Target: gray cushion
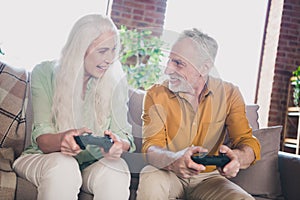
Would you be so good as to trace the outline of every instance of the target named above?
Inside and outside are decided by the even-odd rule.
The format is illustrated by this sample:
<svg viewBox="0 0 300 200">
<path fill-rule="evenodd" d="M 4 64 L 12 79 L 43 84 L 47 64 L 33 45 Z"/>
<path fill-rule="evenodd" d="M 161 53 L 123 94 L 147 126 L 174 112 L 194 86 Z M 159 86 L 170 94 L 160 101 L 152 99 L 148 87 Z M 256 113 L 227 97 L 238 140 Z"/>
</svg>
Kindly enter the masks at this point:
<svg viewBox="0 0 300 200">
<path fill-rule="evenodd" d="M 261 160 L 257 161 L 256 163 L 245 170 L 240 170 L 238 176 L 230 180 L 236 183 L 244 189 L 249 193 L 254 196 L 263 197 L 273 199 L 278 199 L 282 196 L 280 178 L 278 166 L 278 153 L 280 146 L 280 138 L 282 126 L 274 126 L 255 130 L 253 131 L 253 135 L 258 138 L 261 144 Z"/>
</svg>

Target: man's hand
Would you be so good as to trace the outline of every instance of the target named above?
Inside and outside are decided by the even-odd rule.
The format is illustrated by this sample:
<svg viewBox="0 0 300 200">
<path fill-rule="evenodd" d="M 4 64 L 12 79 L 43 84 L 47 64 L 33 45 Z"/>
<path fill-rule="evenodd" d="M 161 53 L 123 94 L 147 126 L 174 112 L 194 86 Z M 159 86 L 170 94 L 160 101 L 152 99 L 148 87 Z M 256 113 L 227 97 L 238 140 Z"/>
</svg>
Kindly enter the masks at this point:
<svg viewBox="0 0 300 200">
<path fill-rule="evenodd" d="M 218 166 L 218 170 L 222 176 L 224 176 L 228 178 L 232 178 L 236 176 L 238 174 L 240 167 L 240 163 L 237 154 L 232 150 L 228 147 L 224 145 L 223 144 L 220 148 L 220 153 L 224 153 L 225 154 L 229 157 L 231 161 L 226 165 L 223 168 L 219 167 Z"/>
<path fill-rule="evenodd" d="M 207 150 L 201 147 L 197 146 L 193 147 L 189 147 L 183 150 L 176 153 L 175 156 L 179 158 L 166 168 L 172 171 L 178 176 L 184 178 L 190 178 L 190 177 L 198 174 L 202 171 L 206 169 L 204 165 L 195 163 L 191 158 L 192 155 L 196 153 L 203 152 L 207 152 Z"/>
<path fill-rule="evenodd" d="M 255 157 L 254 152 L 252 148 L 246 145 L 243 145 L 238 148 L 233 150 L 228 147 L 224 145 L 223 144 L 220 148 L 220 153 L 225 153 L 231 160 L 223 169 L 219 168 L 218 169 L 221 175 L 226 176 L 224 177 L 230 178 L 235 177 L 238 173 L 240 169 L 245 169 L 250 166 L 250 165 L 255 159 Z"/>
</svg>

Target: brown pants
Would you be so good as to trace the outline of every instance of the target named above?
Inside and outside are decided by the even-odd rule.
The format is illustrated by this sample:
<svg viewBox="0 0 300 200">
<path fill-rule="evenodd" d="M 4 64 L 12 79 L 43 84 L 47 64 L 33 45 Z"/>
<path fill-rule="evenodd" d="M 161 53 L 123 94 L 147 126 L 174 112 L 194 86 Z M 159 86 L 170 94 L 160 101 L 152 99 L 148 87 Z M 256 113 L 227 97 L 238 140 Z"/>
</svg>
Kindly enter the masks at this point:
<svg viewBox="0 0 300 200">
<path fill-rule="evenodd" d="M 137 194 L 137 200 L 145 200 L 149 199 L 154 200 L 182 199 L 197 200 L 254 200 L 254 198 L 241 188 L 226 178 L 220 175 L 218 171 L 207 173 L 203 173 L 191 178 L 187 179 L 180 178 L 176 176 L 173 172 L 163 170 L 159 170 L 153 166 L 147 165 L 142 171 L 140 175 L 140 180 L 138 189 Z"/>
</svg>

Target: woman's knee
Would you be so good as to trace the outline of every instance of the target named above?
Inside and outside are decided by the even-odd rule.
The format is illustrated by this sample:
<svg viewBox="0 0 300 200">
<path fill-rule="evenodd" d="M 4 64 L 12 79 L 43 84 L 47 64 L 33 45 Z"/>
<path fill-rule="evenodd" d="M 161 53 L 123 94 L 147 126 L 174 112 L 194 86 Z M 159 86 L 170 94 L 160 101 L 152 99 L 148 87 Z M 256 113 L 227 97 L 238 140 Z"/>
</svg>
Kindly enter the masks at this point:
<svg viewBox="0 0 300 200">
<path fill-rule="evenodd" d="M 97 163 L 104 166 L 107 169 L 105 170 L 109 170 L 113 172 L 118 173 L 130 174 L 129 168 L 125 160 L 121 158 L 120 159 L 112 160 L 104 158 L 101 158 Z"/>
<path fill-rule="evenodd" d="M 82 183 L 82 179 L 81 174 L 78 163 L 77 163 L 76 159 L 70 156 L 65 155 L 61 153 L 52 153 L 48 155 L 47 154 L 47 159 L 46 159 L 44 164 L 43 165 L 42 173 L 43 177 L 46 177 L 52 179 L 56 182 L 58 181 L 63 182 L 73 183 L 79 186 L 79 188 Z"/>
<path fill-rule="evenodd" d="M 99 161 L 98 162 L 98 163 L 101 167 L 104 173 L 99 173 L 97 174 L 103 178 L 101 179 L 106 179 L 107 182 L 110 182 L 115 183 L 115 182 L 112 177 L 118 178 L 119 181 L 123 183 L 122 184 L 128 183 L 128 187 L 129 186 L 130 180 L 130 172 L 127 164 L 123 159 L 111 160 L 103 158 Z"/>
<path fill-rule="evenodd" d="M 126 162 L 122 159 L 114 160 L 110 160 L 103 158 L 85 169 L 84 168 L 83 175 L 84 182 L 83 185 L 83 190 L 94 194 L 95 196 L 100 191 L 106 190 L 110 191 L 113 188 L 118 190 L 122 193 L 122 189 L 128 191 L 130 183 L 130 178 L 131 178 L 128 166 Z"/>
</svg>

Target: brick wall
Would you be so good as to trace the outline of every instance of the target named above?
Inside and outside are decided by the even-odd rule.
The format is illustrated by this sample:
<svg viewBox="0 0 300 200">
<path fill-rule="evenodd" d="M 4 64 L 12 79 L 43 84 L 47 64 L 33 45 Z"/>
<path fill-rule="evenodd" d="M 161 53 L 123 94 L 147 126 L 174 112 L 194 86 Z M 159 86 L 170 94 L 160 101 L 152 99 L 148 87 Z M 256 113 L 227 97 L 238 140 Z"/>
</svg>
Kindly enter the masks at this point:
<svg viewBox="0 0 300 200">
<path fill-rule="evenodd" d="M 273 87 L 272 92 L 270 109 L 269 118 L 269 125 L 280 124 L 284 124 L 284 117 L 286 113 L 286 109 L 288 93 L 288 86 L 290 83 L 290 77 L 292 76 L 292 72 L 300 65 L 300 0 L 285 0 L 283 7 L 281 26 L 276 59 L 275 68 L 275 73 Z"/>
<path fill-rule="evenodd" d="M 144 28 L 155 27 L 152 32 L 156 35 L 160 35 L 162 32 L 164 23 L 166 7 L 167 0 L 113 0 L 111 8 L 111 17 L 117 26 L 118 28 L 121 25 L 126 25 L 129 29 L 136 28 Z"/>
<path fill-rule="evenodd" d="M 288 90 L 292 73 L 300 63 L 300 0 L 269 0 L 269 7 L 266 24 L 265 35 L 259 78 L 257 88 L 256 101 L 260 106 L 259 114 L 260 118 L 260 125 L 265 126 L 280 125 L 284 125 L 287 106 Z"/>
</svg>

